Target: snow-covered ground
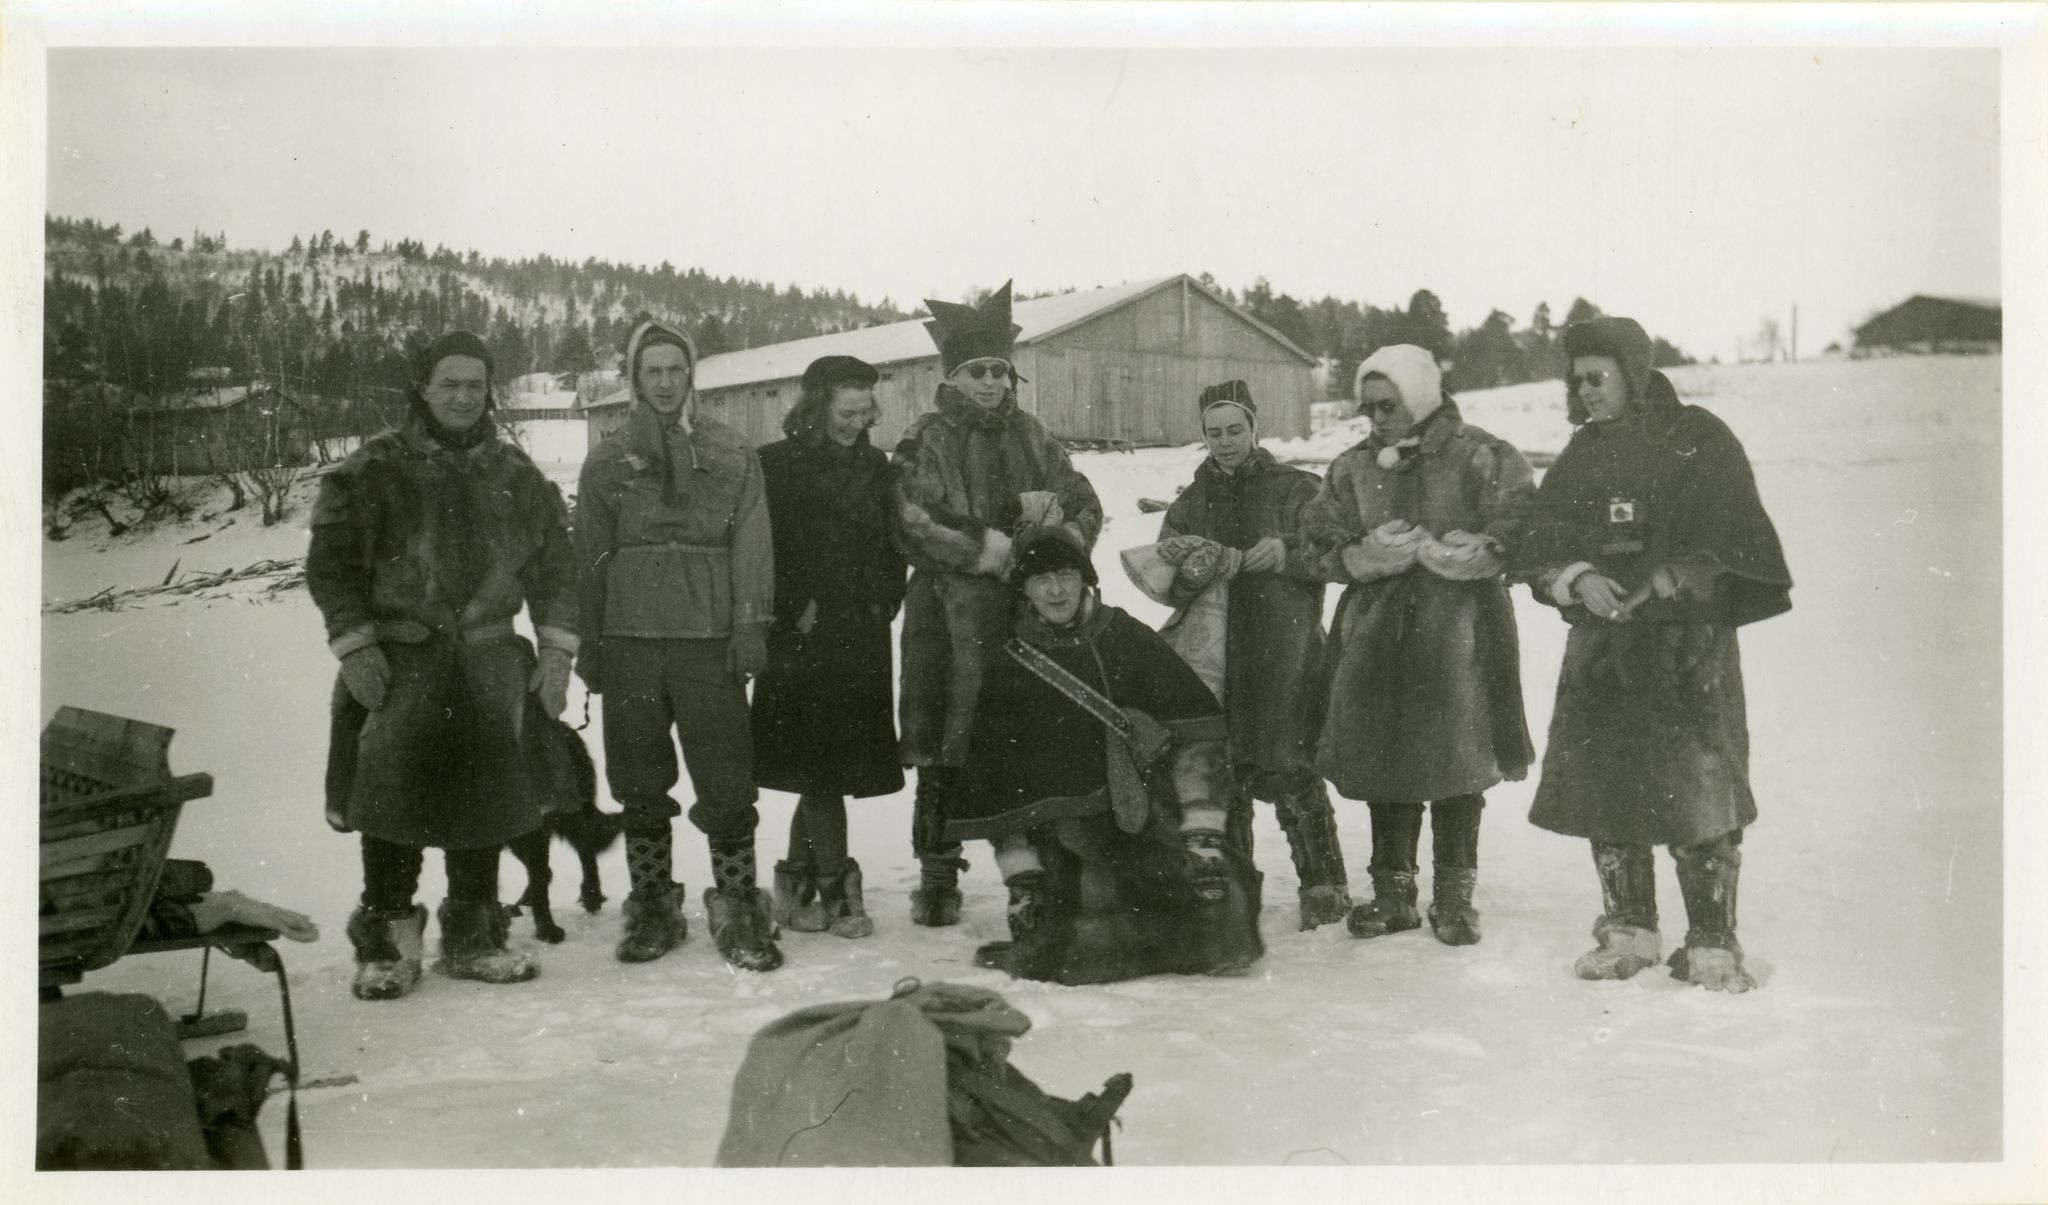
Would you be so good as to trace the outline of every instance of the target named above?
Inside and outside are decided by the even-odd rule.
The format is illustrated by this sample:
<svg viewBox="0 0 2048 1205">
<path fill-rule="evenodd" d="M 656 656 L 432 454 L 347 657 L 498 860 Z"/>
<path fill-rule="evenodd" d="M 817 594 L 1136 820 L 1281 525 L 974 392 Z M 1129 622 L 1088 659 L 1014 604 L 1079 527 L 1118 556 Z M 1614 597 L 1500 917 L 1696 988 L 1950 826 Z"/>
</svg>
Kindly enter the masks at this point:
<svg viewBox="0 0 2048 1205">
<path fill-rule="evenodd" d="M 1037 1022 L 1013 1059 L 1052 1092 L 1078 1096 L 1118 1070 L 1136 1075 L 1116 1146 L 1119 1163 L 1165 1165 L 1975 1161 L 2001 1157 L 2001 757 L 1999 360 L 1922 359 L 1681 370 L 1680 391 L 1724 417 L 1747 445 L 1797 579 L 1794 612 L 1743 632 L 1759 821 L 1746 841 L 1741 932 L 1763 990 L 1738 998 L 1708 994 L 1651 972 L 1625 983 L 1582 984 L 1569 972 L 1599 905 L 1587 848 L 1526 824 L 1534 778 L 1490 792 L 1479 893 L 1484 943 L 1451 950 L 1422 931 L 1370 942 L 1293 928 L 1294 876 L 1270 808 L 1258 818 L 1268 956 L 1249 979 L 1156 978 L 1087 989 L 1012 981 L 970 966 L 972 948 L 1003 933 L 1003 892 L 984 850 L 969 875 L 966 923 L 935 932 L 907 922 L 909 793 L 849 805 L 878 935 L 863 941 L 790 933 L 787 968 L 764 977 L 728 971 L 705 938 L 697 899 L 687 946 L 652 965 L 625 967 L 611 958 L 627 876 L 618 848 L 602 861 L 611 904 L 593 918 L 576 908 L 573 857 L 558 848 L 554 897 L 568 942 L 540 949 L 541 979 L 494 989 L 432 977 L 402 1002 L 355 1003 L 342 925 L 360 881 L 355 844 L 322 823 L 320 788 L 332 667 L 304 591 L 265 596 L 250 588 L 43 618 L 42 715 L 67 702 L 176 726 L 173 767 L 213 773 L 216 794 L 187 806 L 174 852 L 207 860 L 225 885 L 311 913 L 325 930 L 317 945 L 287 947 L 307 1078 L 356 1077 L 302 1097 L 308 1159 L 323 1167 L 706 1165 L 722 1132 L 731 1077 L 750 1033 L 784 1012 L 819 1002 L 883 996 L 904 975 L 996 986 Z M 217 514 L 176 528 L 109 541 L 95 519 L 44 549 L 43 594 L 50 602 L 210 569 L 302 553 L 305 532 Z M 1156 533 L 1138 498 L 1170 499 L 1201 456 L 1190 448 L 1080 455 L 1110 517 L 1097 553 L 1108 600 L 1156 623 L 1164 615 L 1125 581 L 1115 553 Z M 1555 451 L 1565 439 L 1561 387 L 1553 382 L 1465 396 L 1466 417 L 1534 451 Z M 1528 713 L 1541 746 L 1563 643 L 1564 626 L 1518 591 Z M 159 994 L 175 1012 L 192 1004 L 196 958 L 125 960 L 88 984 Z M 282 1050 L 274 993 L 246 967 L 220 965 L 209 1002 L 248 1009 L 251 1040 Z M 1360 885 L 1369 848 L 1364 806 L 1339 802 L 1345 854 Z M 709 880 L 703 842 L 679 825 L 678 870 L 695 895 Z M 792 798 L 764 797 L 763 864 L 780 854 Z M 1291 459 L 1324 460 L 1358 437 L 1329 431 L 1280 450 Z M 1674 938 L 1684 911 L 1661 855 L 1661 905 Z M 556 440 L 552 475 L 573 485 L 577 443 Z M 523 889 L 521 868 L 505 858 L 503 895 Z M 439 900 L 441 868 L 431 859 L 422 898 Z M 265 1118 L 275 1152 L 284 1111 Z"/>
</svg>

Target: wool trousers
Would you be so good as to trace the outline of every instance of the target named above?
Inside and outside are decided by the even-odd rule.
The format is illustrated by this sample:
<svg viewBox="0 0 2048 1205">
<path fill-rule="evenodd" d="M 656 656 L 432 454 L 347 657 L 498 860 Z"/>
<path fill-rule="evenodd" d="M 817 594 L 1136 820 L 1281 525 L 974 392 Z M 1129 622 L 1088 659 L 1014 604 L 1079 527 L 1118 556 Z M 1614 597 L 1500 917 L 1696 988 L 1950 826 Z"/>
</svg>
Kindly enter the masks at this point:
<svg viewBox="0 0 2048 1205">
<path fill-rule="evenodd" d="M 687 813 L 692 824 L 713 841 L 749 841 L 758 823 L 750 720 L 744 682 L 729 671 L 726 639 L 645 639 L 606 637 L 603 688 L 604 738 L 608 787 L 625 812 L 622 828 L 629 833 L 663 832 L 682 809 L 669 792 L 679 783 L 678 742 L 696 800 Z"/>
</svg>

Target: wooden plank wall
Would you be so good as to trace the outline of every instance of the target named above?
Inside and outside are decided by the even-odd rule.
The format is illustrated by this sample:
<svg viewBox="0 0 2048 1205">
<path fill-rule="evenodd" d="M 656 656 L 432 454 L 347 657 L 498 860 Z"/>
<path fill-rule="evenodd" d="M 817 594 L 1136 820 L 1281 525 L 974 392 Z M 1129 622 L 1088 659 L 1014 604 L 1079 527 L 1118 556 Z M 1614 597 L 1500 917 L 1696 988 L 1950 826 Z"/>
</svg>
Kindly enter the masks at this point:
<svg viewBox="0 0 2048 1205">
<path fill-rule="evenodd" d="M 1018 401 L 1057 434 L 1069 438 L 1126 440 L 1139 445 L 1175 445 L 1200 441 L 1195 401 L 1204 386 L 1232 379 L 1245 379 L 1259 405 L 1261 437 L 1288 438 L 1308 435 L 1312 395 L 1311 366 L 1232 312 L 1193 289 L 1170 287 L 1065 332 L 1018 349 L 1017 368 L 1027 378 Z M 798 381 L 791 379 L 703 392 L 699 400 L 704 412 L 742 431 L 759 446 L 782 438 L 781 419 L 798 397 Z M 876 391 L 882 417 L 870 436 L 878 447 L 890 450 L 916 417 L 931 409 L 940 380 L 937 355 L 885 366 Z M 617 419 L 592 420 L 592 444 L 624 419 L 622 409 Z"/>
</svg>

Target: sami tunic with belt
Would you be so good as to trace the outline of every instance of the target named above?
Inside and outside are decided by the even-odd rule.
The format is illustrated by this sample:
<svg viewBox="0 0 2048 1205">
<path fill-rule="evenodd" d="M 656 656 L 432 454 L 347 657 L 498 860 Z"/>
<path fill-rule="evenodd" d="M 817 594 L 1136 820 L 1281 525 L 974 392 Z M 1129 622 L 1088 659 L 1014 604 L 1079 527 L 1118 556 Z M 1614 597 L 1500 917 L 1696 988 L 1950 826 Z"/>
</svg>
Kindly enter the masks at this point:
<svg viewBox="0 0 2048 1205">
<path fill-rule="evenodd" d="M 994 838 L 1049 822 L 1107 813 L 1111 807 L 1104 724 L 999 648 L 991 656 L 961 789 L 949 805 L 946 835 L 950 840 Z M 1140 710 L 1166 726 L 1175 739 L 1152 775 L 1174 804 L 1223 801 L 1227 774 L 1222 748 L 1226 729 L 1215 698 L 1194 673 L 1155 632 L 1119 609 L 1099 604 L 1073 629 L 1052 629 L 1031 615 L 1019 621 L 1019 636 L 1119 706 Z"/>
</svg>

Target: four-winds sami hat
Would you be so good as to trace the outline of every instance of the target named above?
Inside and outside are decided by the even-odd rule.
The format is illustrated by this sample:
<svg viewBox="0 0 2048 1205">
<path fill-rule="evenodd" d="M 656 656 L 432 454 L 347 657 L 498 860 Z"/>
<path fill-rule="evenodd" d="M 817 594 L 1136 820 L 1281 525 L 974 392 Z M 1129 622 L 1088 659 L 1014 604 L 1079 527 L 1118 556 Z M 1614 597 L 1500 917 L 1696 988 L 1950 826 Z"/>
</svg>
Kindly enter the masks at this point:
<svg viewBox="0 0 2048 1205">
<path fill-rule="evenodd" d="M 870 388 L 879 382 L 879 371 L 867 362 L 849 355 L 827 355 L 812 361 L 803 372 L 801 387 L 804 392 L 823 391 L 839 387 Z"/>
<path fill-rule="evenodd" d="M 1013 359 L 1015 340 L 1022 328 L 1011 321 L 1012 282 L 1007 282 L 977 306 L 926 299 L 925 303 L 934 317 L 924 325 L 940 352 L 943 374 L 950 375 L 960 366 L 973 360 L 993 357 L 1009 361 Z"/>
</svg>

